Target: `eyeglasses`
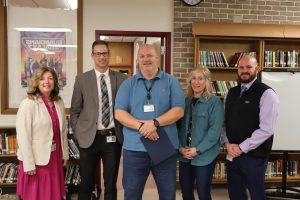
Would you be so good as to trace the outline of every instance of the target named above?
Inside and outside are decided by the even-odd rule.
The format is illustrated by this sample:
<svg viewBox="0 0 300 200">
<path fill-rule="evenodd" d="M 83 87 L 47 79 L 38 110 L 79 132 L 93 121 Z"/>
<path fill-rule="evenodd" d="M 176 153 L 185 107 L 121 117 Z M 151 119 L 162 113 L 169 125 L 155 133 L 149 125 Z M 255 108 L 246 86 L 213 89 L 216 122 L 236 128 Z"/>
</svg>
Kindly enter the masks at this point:
<svg viewBox="0 0 300 200">
<path fill-rule="evenodd" d="M 108 57 L 109 53 L 110 52 L 93 52 L 92 54 L 96 57 L 101 57 L 101 55 L 104 57 Z"/>
</svg>

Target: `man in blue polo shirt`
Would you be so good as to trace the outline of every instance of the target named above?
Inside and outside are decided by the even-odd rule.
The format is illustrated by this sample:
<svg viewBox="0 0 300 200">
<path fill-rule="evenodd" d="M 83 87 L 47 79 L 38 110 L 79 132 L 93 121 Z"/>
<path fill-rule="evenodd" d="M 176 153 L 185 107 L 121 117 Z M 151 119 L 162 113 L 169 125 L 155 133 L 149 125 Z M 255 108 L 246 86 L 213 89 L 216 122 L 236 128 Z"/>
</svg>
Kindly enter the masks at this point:
<svg viewBox="0 0 300 200">
<path fill-rule="evenodd" d="M 137 61 L 140 69 L 138 73 L 131 78 L 123 82 L 118 91 L 115 103 L 115 118 L 124 125 L 123 132 L 124 136 L 123 153 L 123 183 L 125 200 L 141 200 L 145 184 L 151 170 L 154 177 L 158 190 L 160 200 L 175 200 L 176 186 L 176 155 L 169 158 L 156 165 L 153 164 L 143 144 L 140 139 L 141 136 L 153 140 L 158 140 L 159 137 L 156 131 L 159 126 L 163 127 L 174 147 L 178 150 L 178 136 L 175 122 L 183 116 L 184 112 L 184 95 L 179 83 L 174 77 L 164 72 L 158 68 L 158 55 L 153 45 L 145 44 L 139 48 Z"/>
</svg>

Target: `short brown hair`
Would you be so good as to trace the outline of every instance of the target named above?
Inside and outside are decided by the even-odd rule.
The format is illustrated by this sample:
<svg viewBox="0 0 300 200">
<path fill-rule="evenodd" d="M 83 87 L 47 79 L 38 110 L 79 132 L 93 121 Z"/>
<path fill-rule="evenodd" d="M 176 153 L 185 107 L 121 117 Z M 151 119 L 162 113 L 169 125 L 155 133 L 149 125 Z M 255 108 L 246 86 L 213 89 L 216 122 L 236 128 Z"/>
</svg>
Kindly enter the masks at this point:
<svg viewBox="0 0 300 200">
<path fill-rule="evenodd" d="M 44 66 L 40 67 L 34 72 L 34 73 L 32 77 L 29 82 L 28 88 L 27 95 L 29 99 L 35 99 L 40 96 L 40 92 L 38 86 L 41 78 L 46 72 L 50 72 L 53 77 L 54 81 L 54 88 L 51 93 L 50 98 L 51 101 L 56 101 L 61 99 L 59 95 L 59 88 L 58 81 L 58 77 L 56 73 L 52 68 Z"/>
</svg>

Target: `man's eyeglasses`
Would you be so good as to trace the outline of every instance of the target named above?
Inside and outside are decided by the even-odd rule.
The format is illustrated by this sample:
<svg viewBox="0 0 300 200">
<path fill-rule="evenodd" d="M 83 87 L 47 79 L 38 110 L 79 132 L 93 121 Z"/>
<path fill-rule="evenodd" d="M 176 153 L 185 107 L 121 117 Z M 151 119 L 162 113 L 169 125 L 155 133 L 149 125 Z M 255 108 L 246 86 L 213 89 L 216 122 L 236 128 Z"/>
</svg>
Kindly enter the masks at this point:
<svg viewBox="0 0 300 200">
<path fill-rule="evenodd" d="M 93 52 L 92 54 L 96 57 L 100 57 L 102 55 L 104 57 L 108 57 L 109 53 L 110 52 Z"/>
</svg>

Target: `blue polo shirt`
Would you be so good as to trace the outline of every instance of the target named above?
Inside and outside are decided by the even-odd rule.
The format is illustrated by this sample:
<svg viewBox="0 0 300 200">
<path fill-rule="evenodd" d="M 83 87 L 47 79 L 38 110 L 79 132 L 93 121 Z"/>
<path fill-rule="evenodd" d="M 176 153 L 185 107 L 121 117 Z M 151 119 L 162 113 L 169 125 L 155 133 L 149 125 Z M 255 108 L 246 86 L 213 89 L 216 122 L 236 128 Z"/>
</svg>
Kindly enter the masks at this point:
<svg viewBox="0 0 300 200">
<path fill-rule="evenodd" d="M 143 120 L 151 120 L 165 113 L 171 109 L 171 108 L 180 107 L 184 109 L 185 104 L 183 91 L 177 79 L 170 75 L 160 70 L 159 70 L 157 74 L 153 79 L 149 80 L 145 79 L 140 72 L 135 75 L 129 79 L 125 80 L 120 87 L 117 94 L 115 101 L 115 110 L 122 110 L 126 111 L 133 116 L 138 119 Z M 129 128 L 124 126 L 123 130 L 124 138 L 123 148 L 127 150 L 136 151 L 142 151 L 147 152 L 144 146 L 140 140 L 141 135 L 137 130 Z M 175 148 L 177 149 L 179 145 L 177 132 L 176 123 L 174 123 L 163 127 Z M 150 94 L 151 98 L 149 103 L 154 105 L 154 112 L 144 112 L 144 105 L 148 105 L 147 94 L 147 89 L 151 89 Z"/>
</svg>

